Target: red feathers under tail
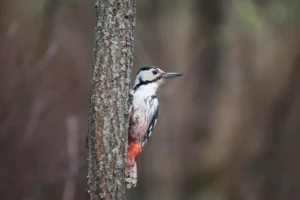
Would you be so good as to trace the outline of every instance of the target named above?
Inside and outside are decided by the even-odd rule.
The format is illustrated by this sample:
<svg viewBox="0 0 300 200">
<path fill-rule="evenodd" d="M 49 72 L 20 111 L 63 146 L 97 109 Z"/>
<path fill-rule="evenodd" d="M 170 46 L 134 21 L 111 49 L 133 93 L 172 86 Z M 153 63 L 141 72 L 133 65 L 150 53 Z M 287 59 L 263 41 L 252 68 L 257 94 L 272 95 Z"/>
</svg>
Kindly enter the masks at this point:
<svg viewBox="0 0 300 200">
<path fill-rule="evenodd" d="M 141 143 L 137 142 L 139 143 L 130 143 L 127 149 L 126 169 L 126 176 L 125 178 L 126 188 L 129 189 L 136 186 L 137 182 L 137 169 L 136 158 L 139 153 L 140 153 L 141 149 Z"/>
</svg>

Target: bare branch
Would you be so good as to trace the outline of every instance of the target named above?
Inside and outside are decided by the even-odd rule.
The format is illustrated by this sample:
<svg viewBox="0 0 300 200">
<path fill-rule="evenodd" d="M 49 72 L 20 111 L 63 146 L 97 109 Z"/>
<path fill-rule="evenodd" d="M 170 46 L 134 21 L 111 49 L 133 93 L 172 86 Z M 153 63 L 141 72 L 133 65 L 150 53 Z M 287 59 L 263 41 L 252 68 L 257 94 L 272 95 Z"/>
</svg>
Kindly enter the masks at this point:
<svg viewBox="0 0 300 200">
<path fill-rule="evenodd" d="M 78 146 L 79 140 L 79 121 L 77 117 L 71 115 L 67 117 L 66 121 L 67 131 L 67 150 L 69 162 L 69 175 L 65 183 L 64 191 L 62 200 L 73 200 L 75 195 L 76 189 L 76 175 L 78 174 L 79 164 L 79 150 Z"/>
</svg>

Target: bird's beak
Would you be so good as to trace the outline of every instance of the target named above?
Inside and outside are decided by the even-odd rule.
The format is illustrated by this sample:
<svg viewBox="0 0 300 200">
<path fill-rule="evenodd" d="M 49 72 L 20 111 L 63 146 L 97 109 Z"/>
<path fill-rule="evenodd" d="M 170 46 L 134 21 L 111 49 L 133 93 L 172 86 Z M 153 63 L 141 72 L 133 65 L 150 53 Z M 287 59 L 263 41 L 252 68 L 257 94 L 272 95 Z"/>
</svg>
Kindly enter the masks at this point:
<svg viewBox="0 0 300 200">
<path fill-rule="evenodd" d="M 182 73 L 172 72 L 165 72 L 162 74 L 162 78 L 173 78 L 177 77 L 182 76 Z"/>
</svg>

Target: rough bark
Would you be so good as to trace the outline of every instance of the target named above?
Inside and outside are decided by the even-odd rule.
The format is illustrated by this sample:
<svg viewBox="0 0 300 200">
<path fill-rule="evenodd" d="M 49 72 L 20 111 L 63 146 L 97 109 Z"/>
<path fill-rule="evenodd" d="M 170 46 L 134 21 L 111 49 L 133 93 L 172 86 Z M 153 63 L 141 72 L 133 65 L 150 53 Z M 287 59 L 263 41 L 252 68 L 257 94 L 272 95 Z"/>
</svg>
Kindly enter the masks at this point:
<svg viewBox="0 0 300 200">
<path fill-rule="evenodd" d="M 130 82 L 130 76 L 133 63 L 134 28 L 135 26 L 135 0 L 97 0 L 95 4 L 97 19 L 95 28 L 94 45 L 94 63 L 92 79 L 92 90 L 90 108 L 89 128 L 87 141 L 88 155 L 87 198 L 92 200 L 105 199 L 125 199 L 125 152 L 126 152 L 128 120 L 124 113 L 128 108 L 128 97 Z"/>
</svg>

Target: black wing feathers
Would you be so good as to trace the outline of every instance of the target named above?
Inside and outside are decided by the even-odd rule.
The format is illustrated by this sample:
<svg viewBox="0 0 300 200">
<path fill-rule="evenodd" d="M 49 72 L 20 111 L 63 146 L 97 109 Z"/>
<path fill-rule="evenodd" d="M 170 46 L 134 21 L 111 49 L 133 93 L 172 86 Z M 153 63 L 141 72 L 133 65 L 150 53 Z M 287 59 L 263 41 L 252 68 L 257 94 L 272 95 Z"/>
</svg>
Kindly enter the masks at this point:
<svg viewBox="0 0 300 200">
<path fill-rule="evenodd" d="M 159 111 L 159 106 L 158 104 L 151 120 L 148 128 L 144 138 L 143 139 L 142 143 L 142 147 L 146 144 L 151 135 L 154 128 L 157 122 Z"/>
</svg>

